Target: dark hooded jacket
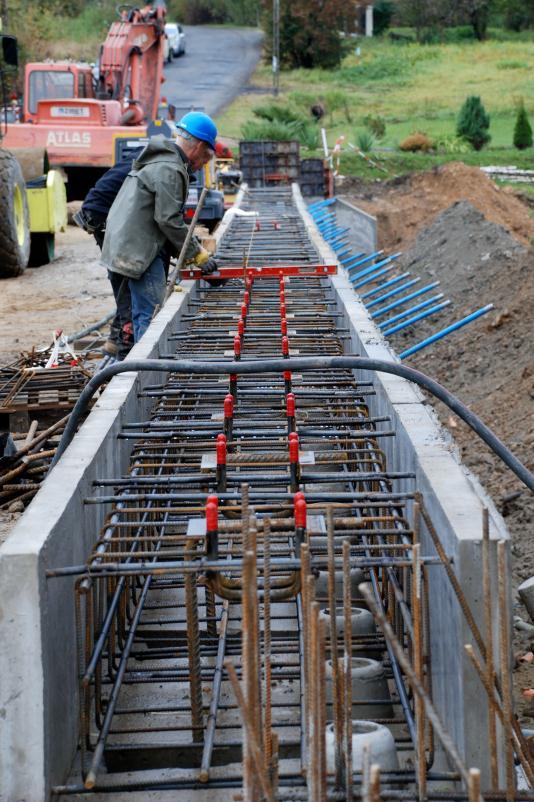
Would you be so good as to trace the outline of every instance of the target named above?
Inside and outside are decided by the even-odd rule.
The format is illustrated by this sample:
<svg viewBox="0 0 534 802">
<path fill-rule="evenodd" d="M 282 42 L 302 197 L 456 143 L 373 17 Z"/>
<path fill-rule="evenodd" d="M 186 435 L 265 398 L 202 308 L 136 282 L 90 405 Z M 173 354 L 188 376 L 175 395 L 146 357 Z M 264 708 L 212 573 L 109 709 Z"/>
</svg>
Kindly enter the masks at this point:
<svg viewBox="0 0 534 802">
<path fill-rule="evenodd" d="M 153 137 L 132 166 L 109 212 L 102 252 L 102 262 L 109 270 L 133 279 L 139 279 L 157 255 L 167 241 L 177 254 L 181 249 L 188 230 L 183 218 L 183 209 L 189 189 L 189 176 L 185 157 L 173 142 L 162 137 Z M 198 241 L 192 238 L 186 258 L 191 260 L 199 250 Z"/>
</svg>

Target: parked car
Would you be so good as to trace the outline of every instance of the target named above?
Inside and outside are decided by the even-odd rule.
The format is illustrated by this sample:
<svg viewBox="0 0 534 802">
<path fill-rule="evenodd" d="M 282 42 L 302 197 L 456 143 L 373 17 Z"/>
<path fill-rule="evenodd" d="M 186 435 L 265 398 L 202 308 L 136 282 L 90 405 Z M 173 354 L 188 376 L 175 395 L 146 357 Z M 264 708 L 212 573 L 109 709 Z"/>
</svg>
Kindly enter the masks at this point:
<svg viewBox="0 0 534 802">
<path fill-rule="evenodd" d="M 166 23 L 165 28 L 165 32 L 169 40 L 172 55 L 177 57 L 186 53 L 186 36 L 183 27 L 177 23 Z"/>
<path fill-rule="evenodd" d="M 170 42 L 169 37 L 165 33 L 164 40 L 164 63 L 171 63 L 173 58 L 173 51 Z"/>
</svg>

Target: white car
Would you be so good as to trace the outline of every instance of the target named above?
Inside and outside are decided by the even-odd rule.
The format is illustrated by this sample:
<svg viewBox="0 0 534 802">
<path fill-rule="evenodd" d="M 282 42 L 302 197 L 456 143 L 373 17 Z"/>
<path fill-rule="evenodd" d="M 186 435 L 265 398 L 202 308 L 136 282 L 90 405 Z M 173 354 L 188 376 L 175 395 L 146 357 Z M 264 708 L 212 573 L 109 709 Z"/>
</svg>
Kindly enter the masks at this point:
<svg viewBox="0 0 534 802">
<path fill-rule="evenodd" d="M 165 28 L 165 33 L 169 40 L 170 48 L 173 56 L 177 57 L 186 53 L 186 36 L 182 26 L 177 23 L 166 23 Z"/>
</svg>

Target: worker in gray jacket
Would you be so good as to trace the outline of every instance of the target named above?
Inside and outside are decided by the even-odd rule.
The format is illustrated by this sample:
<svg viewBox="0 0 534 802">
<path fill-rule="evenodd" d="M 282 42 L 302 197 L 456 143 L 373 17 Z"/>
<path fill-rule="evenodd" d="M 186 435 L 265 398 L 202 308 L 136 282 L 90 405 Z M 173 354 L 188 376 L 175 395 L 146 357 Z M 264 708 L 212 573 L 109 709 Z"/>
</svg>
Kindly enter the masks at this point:
<svg viewBox="0 0 534 802">
<path fill-rule="evenodd" d="M 183 219 L 183 208 L 187 198 L 189 186 L 188 166 L 192 172 L 199 170 L 213 157 L 217 130 L 211 118 L 201 112 L 189 112 L 178 122 L 176 140 L 167 140 L 162 137 L 154 137 L 147 145 L 132 166 L 108 214 L 101 261 L 111 271 L 128 278 L 131 297 L 134 340 L 138 341 L 149 325 L 156 307 L 162 303 L 165 294 L 166 274 L 162 250 L 166 242 L 179 253 L 189 230 Z M 193 236 L 185 260 L 196 263 L 206 276 L 217 270 L 217 263 Z"/>
</svg>

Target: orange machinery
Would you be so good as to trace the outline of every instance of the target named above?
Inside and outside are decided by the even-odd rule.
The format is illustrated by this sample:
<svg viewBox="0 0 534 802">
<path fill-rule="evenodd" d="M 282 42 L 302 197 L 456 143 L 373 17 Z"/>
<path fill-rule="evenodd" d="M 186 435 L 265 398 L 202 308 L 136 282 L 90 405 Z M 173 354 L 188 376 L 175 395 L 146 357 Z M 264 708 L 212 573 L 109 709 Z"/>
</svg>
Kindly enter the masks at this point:
<svg viewBox="0 0 534 802">
<path fill-rule="evenodd" d="M 117 136 L 144 135 L 147 122 L 156 118 L 163 79 L 165 4 L 157 1 L 140 9 L 127 6 L 119 6 L 120 20 L 112 24 L 101 50 L 97 76 L 90 65 L 67 62 L 30 63 L 26 65 L 23 99 L 19 121 L 8 128 L 3 145 L 9 149 L 35 147 L 46 148 L 51 166 L 63 168 L 67 174 L 69 198 L 82 197 L 102 172 L 114 163 L 114 141 Z"/>
</svg>

